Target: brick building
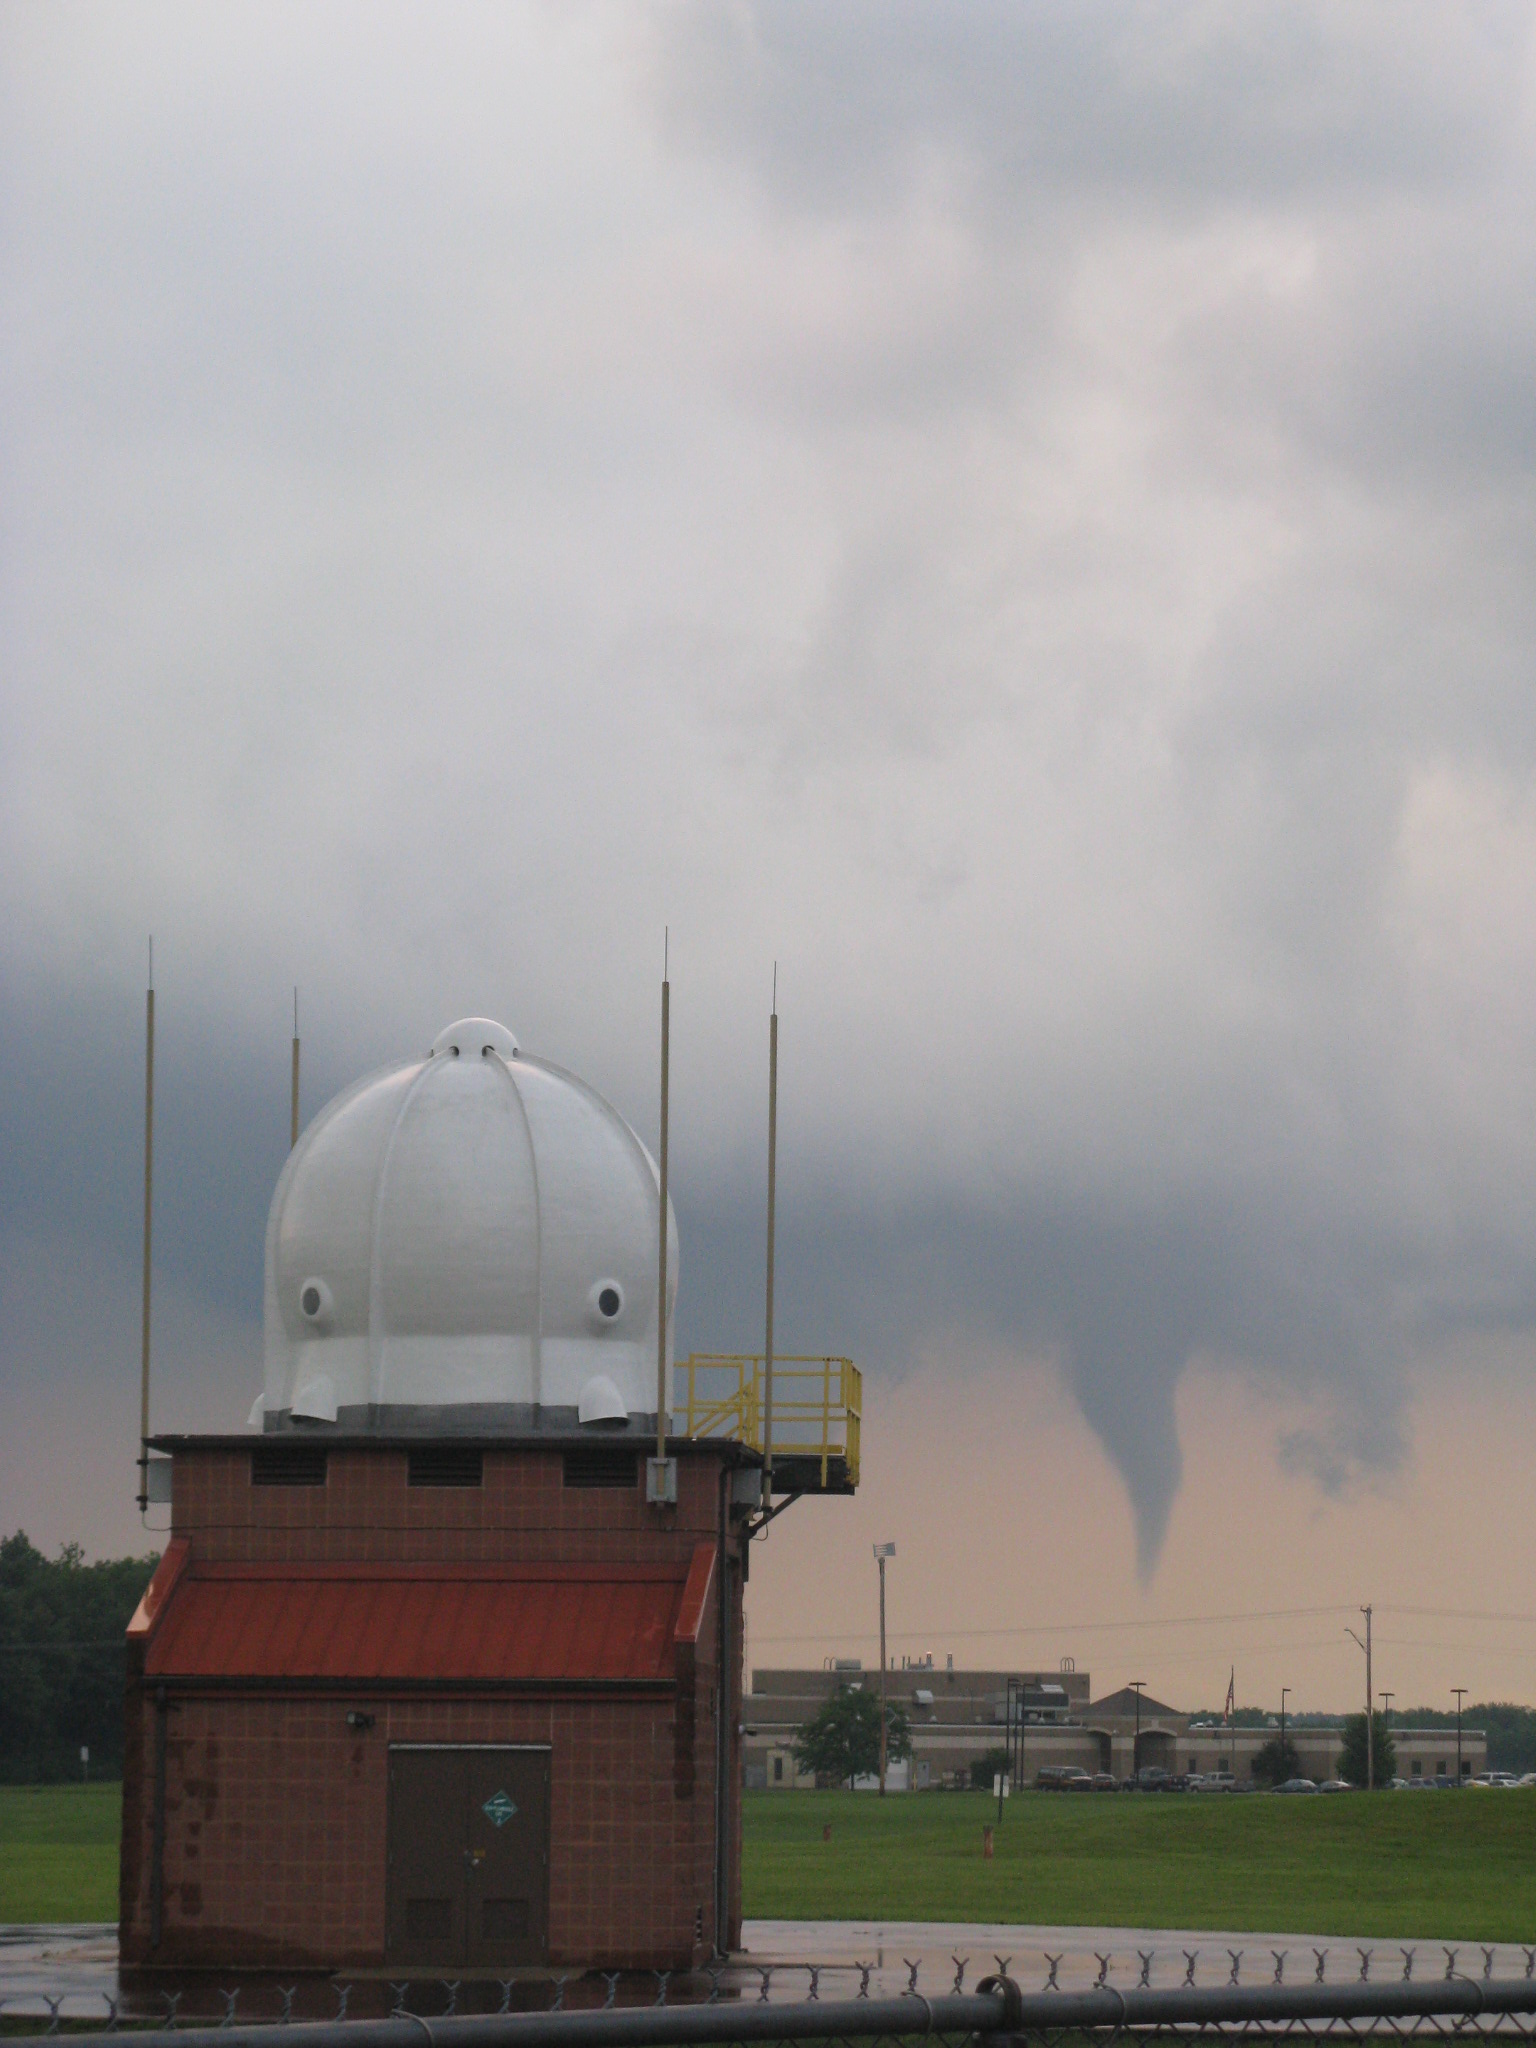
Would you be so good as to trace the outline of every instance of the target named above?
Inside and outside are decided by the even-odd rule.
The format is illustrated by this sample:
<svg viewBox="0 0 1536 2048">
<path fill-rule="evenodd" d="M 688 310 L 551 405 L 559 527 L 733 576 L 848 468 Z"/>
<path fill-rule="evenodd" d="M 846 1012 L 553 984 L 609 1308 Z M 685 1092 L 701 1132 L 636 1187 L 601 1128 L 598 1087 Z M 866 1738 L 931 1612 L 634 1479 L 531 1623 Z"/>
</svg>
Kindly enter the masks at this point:
<svg viewBox="0 0 1536 2048">
<path fill-rule="evenodd" d="M 153 1439 L 145 1490 L 171 1505 L 169 1546 L 129 1630 L 120 1916 L 121 1959 L 130 1969 L 263 1968 L 458 1973 L 547 1967 L 683 1968 L 740 1943 L 741 1607 L 750 1534 L 763 1503 L 756 1361 L 692 1360 L 670 1376 L 676 1224 L 662 1238 L 658 1175 L 617 1112 L 562 1070 L 526 1057 L 503 1027 L 471 1018 L 443 1033 L 427 1058 L 373 1076 L 326 1108 L 296 1145 L 273 1198 L 266 1247 L 266 1382 L 247 1434 Z M 857 1478 L 857 1409 L 846 1361 L 820 1361 L 817 1403 L 776 1405 L 776 1493 L 851 1489 Z M 657 1336 L 674 1405 L 658 1452 Z"/>
<path fill-rule="evenodd" d="M 344 1435 L 323 1446 L 293 1439 L 161 1439 L 173 1462 L 173 1537 L 130 1631 L 120 1936 L 124 1963 L 266 1967 L 685 1966 L 739 1940 L 739 1715 L 742 1518 L 731 1513 L 732 1477 L 759 1474 L 730 1442 L 678 1443 L 678 1501 L 660 1514 L 645 1501 L 639 1452 L 619 1444 L 456 1442 L 447 1467 L 437 1446 Z"/>
</svg>

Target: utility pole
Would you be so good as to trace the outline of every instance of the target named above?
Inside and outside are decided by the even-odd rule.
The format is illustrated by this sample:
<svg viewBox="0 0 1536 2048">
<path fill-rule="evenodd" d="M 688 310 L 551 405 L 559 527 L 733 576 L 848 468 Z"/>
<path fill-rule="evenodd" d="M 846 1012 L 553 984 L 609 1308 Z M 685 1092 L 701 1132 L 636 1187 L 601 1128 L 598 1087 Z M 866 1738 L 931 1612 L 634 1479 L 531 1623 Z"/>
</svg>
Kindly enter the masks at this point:
<svg viewBox="0 0 1536 2048">
<path fill-rule="evenodd" d="M 1374 1696 L 1372 1680 L 1372 1606 L 1366 1605 L 1360 1609 L 1365 1619 L 1366 1631 L 1363 1639 L 1353 1629 L 1346 1626 L 1345 1631 L 1363 1651 L 1366 1659 L 1366 1706 L 1367 1790 L 1374 1790 L 1374 1761 L 1373 1722 Z"/>
<path fill-rule="evenodd" d="M 1280 1717 L 1280 1750 L 1279 1763 L 1283 1770 L 1286 1764 L 1286 1701 L 1290 1687 L 1282 1687 Z"/>
<path fill-rule="evenodd" d="M 1456 1779 L 1457 1789 L 1461 1788 L 1463 1781 L 1462 1768 L 1462 1724 L 1463 1702 L 1467 1688 L 1456 1687 L 1451 1689 L 1457 1698 L 1457 1774 Z"/>
<path fill-rule="evenodd" d="M 896 1554 L 895 1542 L 875 1544 L 873 1549 L 879 1572 L 880 1670 L 879 1795 L 885 1796 L 887 1771 L 886 1632 L 885 1569 L 887 1560 Z"/>
<path fill-rule="evenodd" d="M 1142 1691 L 1147 1681 L 1137 1680 L 1128 1683 L 1135 1696 L 1135 1731 L 1133 1741 L 1133 1755 L 1132 1778 L 1135 1779 L 1139 1770 L 1139 1740 Z"/>
</svg>

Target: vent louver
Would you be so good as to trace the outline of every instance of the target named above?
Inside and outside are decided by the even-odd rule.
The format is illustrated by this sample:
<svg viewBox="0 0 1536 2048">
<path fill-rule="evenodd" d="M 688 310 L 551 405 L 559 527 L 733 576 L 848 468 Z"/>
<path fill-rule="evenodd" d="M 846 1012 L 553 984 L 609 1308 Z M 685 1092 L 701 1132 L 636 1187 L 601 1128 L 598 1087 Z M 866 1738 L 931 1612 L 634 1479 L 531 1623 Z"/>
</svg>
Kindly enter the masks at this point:
<svg viewBox="0 0 1536 2048">
<path fill-rule="evenodd" d="M 280 1443 L 253 1449 L 251 1456 L 251 1483 L 255 1486 L 324 1486 L 327 1479 L 327 1451 L 324 1446 L 296 1443 Z"/>
<path fill-rule="evenodd" d="M 413 1488 L 479 1488 L 483 1481 L 483 1454 L 481 1449 L 450 1445 L 412 1448 L 408 1453 L 408 1485 Z"/>
<path fill-rule="evenodd" d="M 637 1453 L 633 1450 L 615 1447 L 594 1446 L 568 1451 L 564 1455 L 564 1485 L 568 1488 L 634 1488 L 638 1479 Z"/>
</svg>

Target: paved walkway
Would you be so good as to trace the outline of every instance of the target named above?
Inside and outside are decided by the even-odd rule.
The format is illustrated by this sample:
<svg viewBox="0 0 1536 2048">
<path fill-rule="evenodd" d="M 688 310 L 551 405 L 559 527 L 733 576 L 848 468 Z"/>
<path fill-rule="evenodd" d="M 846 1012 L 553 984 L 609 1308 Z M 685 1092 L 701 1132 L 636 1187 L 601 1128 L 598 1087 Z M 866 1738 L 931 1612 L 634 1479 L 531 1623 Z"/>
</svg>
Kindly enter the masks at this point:
<svg viewBox="0 0 1536 2048">
<path fill-rule="evenodd" d="M 1223 1985 L 1231 1980 L 1235 1957 L 1241 1983 L 1271 1983 L 1283 1957 L 1284 1981 L 1315 1981 L 1320 1954 L 1327 1981 L 1357 1981 L 1367 1957 L 1371 1978 L 1402 1979 L 1411 1951 L 1413 1977 L 1443 1977 L 1451 1954 L 1458 1974 L 1481 1976 L 1488 1965 L 1496 1976 L 1524 1976 L 1532 1969 L 1533 1950 L 1514 1945 L 1210 1930 L 1055 1927 L 1001 1923 L 762 1921 L 744 1923 L 743 1946 L 748 1978 L 765 1966 L 773 1969 L 769 1996 L 805 1997 L 811 1965 L 818 1968 L 818 1995 L 832 1999 L 858 1995 L 864 1966 L 870 1966 L 869 1993 L 897 1994 L 909 1988 L 912 1964 L 918 1965 L 917 1988 L 926 1994 L 953 1989 L 960 1970 L 966 1990 L 1003 1966 L 1026 1990 L 1044 1989 L 1053 1977 L 1061 1990 L 1088 1988 L 1104 1973 L 1107 1981 L 1124 1989 L 1145 1980 L 1156 1989 L 1186 1983 L 1193 1954 L 1196 1984 Z"/>
</svg>

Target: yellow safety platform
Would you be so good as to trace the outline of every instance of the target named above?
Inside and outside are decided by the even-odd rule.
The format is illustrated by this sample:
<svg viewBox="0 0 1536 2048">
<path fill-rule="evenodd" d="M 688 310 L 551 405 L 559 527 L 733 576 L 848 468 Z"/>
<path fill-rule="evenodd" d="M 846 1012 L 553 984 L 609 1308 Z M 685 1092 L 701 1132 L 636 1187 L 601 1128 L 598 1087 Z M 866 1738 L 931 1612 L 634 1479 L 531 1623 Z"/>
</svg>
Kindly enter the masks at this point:
<svg viewBox="0 0 1536 2048">
<path fill-rule="evenodd" d="M 862 1375 L 850 1359 L 776 1356 L 773 1363 L 773 1484 L 774 1492 L 852 1494 L 858 1486 Z M 728 1437 L 763 1451 L 765 1359 L 761 1356 L 694 1354 L 674 1366 L 674 1428 L 687 1437 Z"/>
</svg>

